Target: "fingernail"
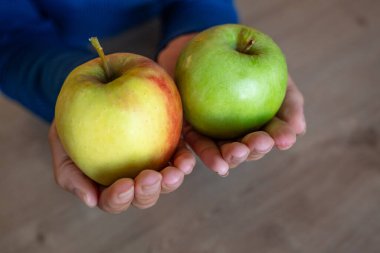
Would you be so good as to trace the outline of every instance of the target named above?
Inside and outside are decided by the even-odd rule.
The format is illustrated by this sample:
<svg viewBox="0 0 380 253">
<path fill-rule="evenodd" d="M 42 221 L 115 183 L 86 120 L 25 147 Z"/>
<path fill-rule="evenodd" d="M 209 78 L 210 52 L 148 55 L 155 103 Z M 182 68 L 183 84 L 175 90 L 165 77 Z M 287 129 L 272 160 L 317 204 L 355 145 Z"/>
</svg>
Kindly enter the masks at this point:
<svg viewBox="0 0 380 253">
<path fill-rule="evenodd" d="M 233 156 L 231 159 L 230 164 L 229 162 L 230 166 L 236 166 L 242 162 L 243 159 L 244 161 L 244 158 L 248 156 L 248 153 L 244 155 L 245 156 L 239 157 Z"/>
<path fill-rule="evenodd" d="M 219 162 L 218 160 L 218 164 L 215 164 L 213 168 L 212 166 L 213 171 L 214 171 L 220 176 L 224 177 L 228 176 L 229 170 L 229 166 L 228 162 L 224 160 L 220 160 Z"/>
<path fill-rule="evenodd" d="M 236 154 L 232 156 L 229 162 L 229 167 L 232 168 L 236 167 L 241 163 L 248 157 L 249 153 L 250 152 L 244 152 L 240 154 Z"/>
<path fill-rule="evenodd" d="M 95 198 L 89 195 L 86 195 L 85 200 L 85 201 L 87 205 L 87 206 L 91 207 L 91 208 L 96 206 L 97 202 Z"/>
<path fill-rule="evenodd" d="M 191 173 L 194 166 L 192 165 L 186 165 L 184 166 L 183 166 L 181 170 L 187 175 Z"/>
<path fill-rule="evenodd" d="M 302 136 L 304 136 L 306 133 L 306 126 L 304 129 L 300 134 Z"/>
<path fill-rule="evenodd" d="M 306 132 L 307 127 L 306 124 L 305 118 L 303 118 L 301 125 L 301 127 L 300 128 L 304 130 L 298 134 L 300 135 L 304 135 Z"/>
<path fill-rule="evenodd" d="M 175 185 L 179 182 L 180 178 L 180 177 L 176 175 L 172 176 L 174 175 L 169 176 L 171 175 L 167 175 L 167 176 L 164 181 L 164 184 L 170 186 Z"/>
<path fill-rule="evenodd" d="M 254 151 L 261 154 L 264 153 L 265 153 L 269 152 L 272 147 L 272 145 L 270 145 L 268 146 L 267 144 L 263 143 L 259 143 L 254 147 Z"/>
<path fill-rule="evenodd" d="M 195 166 L 195 161 L 192 160 L 190 163 L 185 163 L 187 164 L 183 165 L 181 170 L 187 175 L 191 173 L 193 170 Z"/>
<path fill-rule="evenodd" d="M 118 200 L 123 203 L 127 202 L 131 200 L 132 200 L 132 196 L 133 192 L 132 189 L 133 188 L 129 189 L 128 190 L 123 192 L 118 195 Z"/>
<path fill-rule="evenodd" d="M 153 193 L 158 190 L 156 189 L 159 187 L 160 187 L 159 181 L 161 180 L 158 180 L 150 184 L 142 185 L 142 188 L 143 192 L 148 193 Z"/>
<path fill-rule="evenodd" d="M 227 170 L 226 173 L 222 174 L 218 174 L 222 177 L 227 177 L 229 174 L 229 170 Z"/>
<path fill-rule="evenodd" d="M 278 149 L 283 151 L 287 150 L 291 148 L 291 145 L 287 145 L 283 146 L 279 145 L 278 146 L 277 145 Z"/>
<path fill-rule="evenodd" d="M 263 157 L 265 154 L 263 154 L 257 153 L 259 154 L 254 153 L 252 154 L 250 154 L 247 159 L 247 161 L 250 161 L 257 160 Z"/>
<path fill-rule="evenodd" d="M 89 196 L 87 195 L 82 191 L 78 189 L 75 189 L 74 191 L 75 195 L 81 199 L 88 207 L 94 207 L 96 205 L 96 201 Z"/>
</svg>

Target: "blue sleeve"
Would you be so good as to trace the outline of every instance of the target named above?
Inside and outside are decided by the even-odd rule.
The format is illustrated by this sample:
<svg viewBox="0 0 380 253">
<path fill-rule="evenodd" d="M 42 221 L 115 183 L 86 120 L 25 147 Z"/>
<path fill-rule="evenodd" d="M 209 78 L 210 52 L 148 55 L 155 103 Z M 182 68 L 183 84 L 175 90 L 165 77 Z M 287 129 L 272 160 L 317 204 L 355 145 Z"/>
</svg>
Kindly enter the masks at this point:
<svg viewBox="0 0 380 253">
<path fill-rule="evenodd" d="M 0 88 L 3 93 L 12 99 L 17 101 L 36 114 L 47 121 L 53 121 L 55 102 L 65 78 L 71 70 L 80 64 L 94 57 L 92 52 L 78 48 L 73 48 L 69 47 L 59 39 L 59 36 L 52 22 L 44 18 L 30 0 L 26 0 L 8 1 L 0 0 Z"/>
<path fill-rule="evenodd" d="M 55 102 L 62 84 L 70 71 L 77 66 L 90 59 L 96 57 L 94 53 L 86 49 L 70 47 L 61 38 L 57 29 L 52 20 L 47 19 L 35 5 L 35 1 L 29 0 L 20 0 L 14 1 L 0 0 L 0 89 L 5 95 L 15 100 L 45 120 L 50 121 L 54 118 Z M 238 22 L 237 15 L 232 0 L 167 0 L 165 6 L 162 17 L 163 25 L 163 39 L 161 43 L 161 48 L 167 44 L 170 40 L 182 34 L 200 31 L 217 24 Z"/>
<path fill-rule="evenodd" d="M 183 34 L 194 32 L 199 32 L 210 27 L 217 25 L 229 23 L 238 23 L 238 15 L 233 0 L 177 0 L 175 1 L 169 1 L 165 7 L 162 16 L 162 29 L 163 37 L 159 47 L 162 48 L 169 42 L 176 37 Z"/>
</svg>

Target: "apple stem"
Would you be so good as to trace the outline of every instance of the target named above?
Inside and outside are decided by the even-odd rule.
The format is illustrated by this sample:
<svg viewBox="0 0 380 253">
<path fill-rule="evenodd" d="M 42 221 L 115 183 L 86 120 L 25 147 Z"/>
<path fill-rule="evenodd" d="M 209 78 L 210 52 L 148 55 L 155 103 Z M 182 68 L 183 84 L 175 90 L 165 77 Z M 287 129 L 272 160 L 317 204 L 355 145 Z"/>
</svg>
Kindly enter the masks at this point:
<svg viewBox="0 0 380 253">
<path fill-rule="evenodd" d="M 243 50 L 244 53 L 248 53 L 250 49 L 251 49 L 255 42 L 255 40 L 251 39 L 249 39 L 249 40 L 246 44 L 245 48 Z"/>
<path fill-rule="evenodd" d="M 252 48 L 256 41 L 253 38 L 253 32 L 245 28 L 243 28 L 240 32 L 238 38 L 238 45 L 237 50 L 242 53 L 246 54 L 250 54 L 252 52 L 250 52 Z"/>
<path fill-rule="evenodd" d="M 108 62 L 106 60 L 104 52 L 102 47 L 101 46 L 97 37 L 91 37 L 89 40 L 97 52 L 101 59 L 101 61 L 103 68 L 105 72 L 106 78 L 108 80 L 110 80 L 111 76 L 110 69 Z"/>
</svg>

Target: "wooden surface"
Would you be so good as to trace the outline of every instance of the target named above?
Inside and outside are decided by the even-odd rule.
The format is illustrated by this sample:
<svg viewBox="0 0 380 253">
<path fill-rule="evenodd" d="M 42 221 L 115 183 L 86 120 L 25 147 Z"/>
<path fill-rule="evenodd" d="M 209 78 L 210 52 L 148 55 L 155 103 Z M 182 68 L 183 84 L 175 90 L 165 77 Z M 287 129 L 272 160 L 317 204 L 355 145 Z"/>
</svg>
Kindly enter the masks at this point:
<svg viewBox="0 0 380 253">
<path fill-rule="evenodd" d="M 143 211 L 132 209 L 121 215 L 109 215 L 97 210 L 88 209 L 73 197 L 58 188 L 52 178 L 51 161 L 46 137 L 48 126 L 5 98 L 0 97 L 0 169 L 0 252 L 58 253 L 77 252 L 106 253 L 131 252 L 201 252 L 241 252 L 374 253 L 380 252 L 380 17 L 380 1 L 362 0 L 315 0 L 237 0 L 237 6 L 241 12 L 242 22 L 256 27 L 270 34 L 281 46 L 286 54 L 291 72 L 305 96 L 308 131 L 289 152 L 275 151 L 260 161 L 245 164 L 231 173 L 227 179 L 219 178 L 199 164 L 193 174 L 187 177 L 183 186 L 176 192 L 162 197 L 156 207 Z M 144 33 L 135 30 L 129 38 L 130 42 L 146 39 Z M 140 53 L 145 50 L 140 46 L 153 47 L 138 42 Z M 149 30 L 154 24 L 147 24 L 144 29 Z"/>
</svg>

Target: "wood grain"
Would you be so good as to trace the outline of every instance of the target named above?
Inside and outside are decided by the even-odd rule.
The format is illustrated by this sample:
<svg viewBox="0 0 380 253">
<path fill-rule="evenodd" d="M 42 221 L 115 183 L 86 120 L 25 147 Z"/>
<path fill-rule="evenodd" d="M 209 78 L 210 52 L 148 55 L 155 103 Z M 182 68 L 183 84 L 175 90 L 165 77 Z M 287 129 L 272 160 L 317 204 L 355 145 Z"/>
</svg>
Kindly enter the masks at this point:
<svg viewBox="0 0 380 253">
<path fill-rule="evenodd" d="M 236 4 L 240 11 L 243 23 L 259 28 L 272 36 L 286 53 L 290 71 L 305 96 L 308 133 L 300 138 L 294 148 L 285 152 L 274 151 L 260 161 L 245 164 L 232 172 L 228 178 L 220 178 L 207 170 L 199 163 L 194 173 L 187 177 L 182 187 L 174 193 L 163 196 L 155 207 L 143 211 L 132 209 L 121 215 L 109 215 L 95 209 L 87 209 L 72 196 L 62 191 L 55 185 L 52 175 L 50 154 L 46 137 L 48 126 L 6 98 L 0 97 L 0 166 L 1 170 L 0 185 L 0 252 L 63 253 L 72 252 L 111 253 L 126 252 L 246 252 L 371 253 L 380 252 L 380 61 L 380 1 L 364 0 L 297 1 L 293 0 L 238 0 Z M 126 39 L 129 44 L 143 39 L 146 33 L 136 31 Z M 147 31 L 153 28 L 151 23 L 142 27 Z"/>
</svg>

